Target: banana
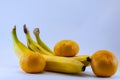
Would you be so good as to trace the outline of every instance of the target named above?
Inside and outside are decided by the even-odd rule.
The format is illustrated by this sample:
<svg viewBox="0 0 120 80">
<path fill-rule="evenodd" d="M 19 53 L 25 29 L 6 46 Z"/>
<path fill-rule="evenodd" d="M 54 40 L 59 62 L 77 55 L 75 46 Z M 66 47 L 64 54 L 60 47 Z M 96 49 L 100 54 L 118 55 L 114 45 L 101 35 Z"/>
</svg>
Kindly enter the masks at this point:
<svg viewBox="0 0 120 80">
<path fill-rule="evenodd" d="M 35 36 L 37 43 L 44 49 L 49 52 L 53 54 L 53 51 L 43 42 L 39 36 L 40 33 L 39 28 L 35 28 L 33 32 Z"/>
<path fill-rule="evenodd" d="M 23 43 L 19 41 L 17 36 L 16 33 L 16 27 L 15 25 L 11 32 L 12 33 L 12 37 L 14 45 L 14 50 L 17 57 L 19 58 L 23 55 L 30 52 L 31 54 L 31 52 Z"/>
<path fill-rule="evenodd" d="M 51 53 L 45 50 L 34 41 L 33 41 L 27 28 L 25 24 L 24 23 L 24 27 L 23 25 L 25 36 L 26 34 L 27 44 L 28 48 L 34 51 L 42 53 L 46 55 L 53 55 Z"/>
<path fill-rule="evenodd" d="M 82 63 L 77 60 L 70 58 L 63 57 L 57 56 L 50 56 L 44 55 L 43 54 L 44 58 L 46 58 L 47 61 L 45 69 L 47 71 L 61 72 L 64 73 L 77 73 L 85 71 L 85 67 L 86 68 L 83 63 Z"/>
</svg>

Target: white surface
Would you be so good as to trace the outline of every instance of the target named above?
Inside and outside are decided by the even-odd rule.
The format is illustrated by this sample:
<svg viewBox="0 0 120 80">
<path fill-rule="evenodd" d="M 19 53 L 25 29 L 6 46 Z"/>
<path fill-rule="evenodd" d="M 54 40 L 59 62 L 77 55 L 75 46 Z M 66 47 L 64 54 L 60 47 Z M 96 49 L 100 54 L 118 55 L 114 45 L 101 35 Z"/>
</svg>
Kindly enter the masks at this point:
<svg viewBox="0 0 120 80">
<path fill-rule="evenodd" d="M 45 43 L 53 49 L 55 43 L 62 39 L 71 39 L 77 41 L 80 46 L 80 51 L 78 55 L 83 53 L 86 54 L 91 55 L 96 51 L 100 49 L 106 49 L 112 51 L 118 58 L 120 63 L 120 0 L 1 0 L 0 3 L 0 56 L 0 80 L 28 80 L 35 80 L 42 79 L 40 80 L 58 79 L 77 80 L 82 79 L 99 80 L 103 80 L 103 78 L 97 78 L 89 75 L 93 75 L 91 74 L 87 74 L 92 72 L 91 71 L 86 73 L 82 76 L 76 76 L 60 74 L 46 72 L 42 74 L 32 75 L 34 74 L 26 74 L 20 70 L 18 64 L 19 62 L 14 53 L 13 48 L 13 44 L 11 36 L 11 31 L 14 25 L 17 25 L 17 33 L 19 38 L 22 42 L 26 44 L 26 41 L 25 36 L 23 32 L 22 26 L 26 23 L 30 31 L 33 38 L 34 40 L 35 38 L 32 33 L 32 32 L 35 27 L 39 27 L 41 32 L 41 37 Z M 119 70 L 114 77 L 110 78 L 107 78 L 107 80 L 111 79 L 112 80 L 118 80 L 120 79 Z"/>
</svg>

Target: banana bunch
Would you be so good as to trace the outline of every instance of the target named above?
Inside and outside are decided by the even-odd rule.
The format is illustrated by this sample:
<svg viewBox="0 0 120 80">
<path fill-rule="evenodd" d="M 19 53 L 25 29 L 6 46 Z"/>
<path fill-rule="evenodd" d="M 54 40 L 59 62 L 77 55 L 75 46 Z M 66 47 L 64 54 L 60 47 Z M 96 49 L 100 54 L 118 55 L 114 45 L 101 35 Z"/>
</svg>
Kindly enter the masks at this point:
<svg viewBox="0 0 120 80">
<path fill-rule="evenodd" d="M 25 24 L 23 27 L 24 28 L 24 32 L 26 36 L 27 41 L 27 45 L 28 47 L 25 46 L 18 38 L 16 32 L 16 25 L 12 30 L 12 38 L 14 43 L 14 47 L 15 53 L 19 59 L 22 55 L 23 55 L 29 52 L 32 53 L 30 52 L 34 53 L 32 52 L 37 52 L 41 54 L 42 54 L 42 56 L 46 59 L 46 63 L 45 70 L 48 71 L 60 72 L 65 73 L 78 73 L 84 71 L 85 71 L 86 66 L 88 66 L 90 62 L 90 57 L 87 55 L 83 55 L 72 57 L 64 57 L 56 56 L 54 55 L 52 50 L 40 39 L 39 34 L 40 33 L 38 28 L 35 28 L 34 30 L 34 34 L 36 38 L 36 42 L 37 41 L 36 43 L 34 40 L 33 41 L 28 30 Z"/>
</svg>

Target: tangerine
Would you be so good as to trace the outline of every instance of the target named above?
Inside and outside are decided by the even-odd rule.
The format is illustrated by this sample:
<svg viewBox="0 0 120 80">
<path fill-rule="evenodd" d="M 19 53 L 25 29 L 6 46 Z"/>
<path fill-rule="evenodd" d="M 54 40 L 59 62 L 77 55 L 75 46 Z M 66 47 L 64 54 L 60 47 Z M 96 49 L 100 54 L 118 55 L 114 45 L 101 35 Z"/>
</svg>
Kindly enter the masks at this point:
<svg viewBox="0 0 120 80">
<path fill-rule="evenodd" d="M 96 52 L 91 56 L 91 65 L 92 69 L 96 76 L 101 77 L 109 77 L 115 74 L 117 70 L 118 66 L 118 60 L 116 56 L 111 52 L 107 50 L 100 50 Z"/>
<path fill-rule="evenodd" d="M 27 54 L 21 57 L 20 60 L 20 65 L 23 70 L 24 71 L 28 73 L 38 73 L 43 72 L 44 68 L 45 68 L 46 62 L 43 56 L 39 53 L 30 53 L 32 54 Z"/>
<path fill-rule="evenodd" d="M 69 57 L 75 56 L 79 51 L 79 47 L 78 43 L 74 42 L 76 41 L 70 40 L 62 40 L 57 43 L 56 44 L 54 47 L 54 54 L 58 56 L 62 56 Z"/>
</svg>

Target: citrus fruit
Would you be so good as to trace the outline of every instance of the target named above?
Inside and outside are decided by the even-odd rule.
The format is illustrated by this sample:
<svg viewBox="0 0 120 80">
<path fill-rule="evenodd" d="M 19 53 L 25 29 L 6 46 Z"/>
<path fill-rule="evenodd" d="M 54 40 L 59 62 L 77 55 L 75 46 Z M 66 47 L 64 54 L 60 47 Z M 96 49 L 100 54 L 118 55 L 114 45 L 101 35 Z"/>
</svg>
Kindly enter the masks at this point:
<svg viewBox="0 0 120 80">
<path fill-rule="evenodd" d="M 59 41 L 59 42 L 55 44 L 54 49 L 54 54 L 58 56 L 62 56 L 69 57 L 75 56 L 79 51 L 79 47 L 78 43 L 74 42 L 76 41 L 70 40 L 63 40 Z"/>
<path fill-rule="evenodd" d="M 118 60 L 116 56 L 111 52 L 107 50 L 100 50 L 96 52 L 91 56 L 91 65 L 92 69 L 96 76 L 101 77 L 110 77 L 116 73 L 118 66 Z"/>
<path fill-rule="evenodd" d="M 45 68 L 46 62 L 42 55 L 39 53 L 33 53 L 31 54 L 27 54 L 21 57 L 20 60 L 20 65 L 23 70 L 24 71 L 28 73 L 38 73 L 43 72 L 44 68 Z"/>
</svg>

